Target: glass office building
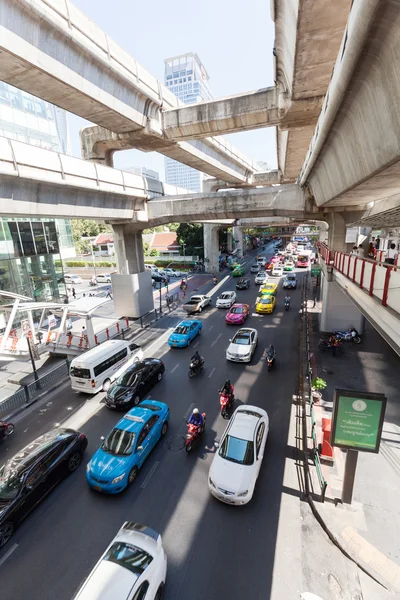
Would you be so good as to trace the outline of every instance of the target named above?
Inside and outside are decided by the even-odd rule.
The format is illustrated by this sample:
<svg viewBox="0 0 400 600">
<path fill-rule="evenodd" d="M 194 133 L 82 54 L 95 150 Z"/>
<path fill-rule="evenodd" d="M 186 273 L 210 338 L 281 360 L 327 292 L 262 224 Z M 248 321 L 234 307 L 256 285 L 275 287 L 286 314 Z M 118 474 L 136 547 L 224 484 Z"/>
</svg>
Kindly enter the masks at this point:
<svg viewBox="0 0 400 600">
<path fill-rule="evenodd" d="M 61 259 L 75 256 L 70 220 L 12 218 L 0 218 L 0 289 L 22 294 L 42 301 L 59 300 L 66 295 Z M 0 136 L 23 142 L 46 149 L 69 154 L 69 145 L 67 123 L 65 111 L 10 85 L 0 82 Z"/>
<path fill-rule="evenodd" d="M 213 99 L 208 85 L 209 77 L 204 67 L 196 53 L 189 53 L 169 58 L 164 61 L 165 67 L 164 83 L 183 103 L 188 104 Z M 196 170 L 170 158 L 165 158 L 166 183 L 198 192 L 202 191 L 202 186 L 203 174 Z"/>
</svg>

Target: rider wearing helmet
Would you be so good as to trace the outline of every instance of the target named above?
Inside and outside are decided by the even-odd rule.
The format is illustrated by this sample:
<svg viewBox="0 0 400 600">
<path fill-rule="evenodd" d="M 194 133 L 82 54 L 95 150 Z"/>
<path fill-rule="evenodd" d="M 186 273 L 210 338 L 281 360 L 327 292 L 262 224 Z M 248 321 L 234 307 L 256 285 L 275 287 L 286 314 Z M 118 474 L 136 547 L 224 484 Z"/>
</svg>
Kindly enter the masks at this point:
<svg viewBox="0 0 400 600">
<path fill-rule="evenodd" d="M 229 379 L 227 380 L 226 380 L 224 385 L 220 392 L 221 393 L 229 396 L 233 396 L 234 389 Z"/>
<path fill-rule="evenodd" d="M 287 293 L 284 299 L 285 304 L 288 304 L 286 303 L 290 304 L 291 298 Z"/>
<path fill-rule="evenodd" d="M 195 353 L 191 358 L 191 362 L 195 364 L 196 367 L 202 360 L 203 360 L 201 356 L 198 351 L 197 349 Z"/>
<path fill-rule="evenodd" d="M 267 350 L 267 353 L 268 357 L 274 357 L 275 353 L 275 349 L 273 345 L 271 344 L 270 344 Z"/>
<path fill-rule="evenodd" d="M 199 412 L 198 408 L 194 408 L 192 413 L 189 419 L 188 424 L 192 424 L 201 427 L 204 425 L 204 419 L 201 413 Z"/>
</svg>

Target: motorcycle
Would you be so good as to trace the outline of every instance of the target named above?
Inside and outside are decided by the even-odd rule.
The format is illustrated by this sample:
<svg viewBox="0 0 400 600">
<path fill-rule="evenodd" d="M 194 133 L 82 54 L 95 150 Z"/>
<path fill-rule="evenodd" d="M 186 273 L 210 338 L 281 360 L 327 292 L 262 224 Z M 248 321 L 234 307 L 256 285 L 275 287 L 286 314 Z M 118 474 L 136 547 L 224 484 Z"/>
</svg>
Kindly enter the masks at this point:
<svg viewBox="0 0 400 600">
<path fill-rule="evenodd" d="M 339 337 L 335 337 L 335 339 L 324 340 L 320 340 L 318 346 L 321 351 L 324 351 L 328 349 L 338 348 L 340 352 L 344 353 L 344 349 L 342 345 L 341 340 Z"/>
<path fill-rule="evenodd" d="M 97 281 L 92 279 L 89 281 L 89 285 L 92 287 L 97 285 Z"/>
<path fill-rule="evenodd" d="M 276 354 L 275 352 L 272 354 L 267 353 L 266 359 L 268 367 L 268 371 L 271 371 L 274 364 Z"/>
<path fill-rule="evenodd" d="M 8 437 L 13 433 L 15 428 L 13 424 L 9 422 L 0 421 L 0 441 Z"/>
<path fill-rule="evenodd" d="M 361 337 L 358 332 L 354 327 L 351 327 L 351 328 L 344 332 L 338 331 L 334 331 L 333 333 L 336 337 L 342 341 L 352 341 L 357 344 L 361 343 Z"/>
<path fill-rule="evenodd" d="M 206 413 L 201 413 L 204 421 L 204 425 L 200 426 L 189 423 L 187 423 L 188 430 L 186 436 L 185 445 L 185 449 L 187 453 L 191 452 L 193 445 L 200 437 L 203 433 L 205 428 L 206 417 Z"/>
<path fill-rule="evenodd" d="M 216 285 L 217 285 L 218 281 L 218 280 L 215 276 L 213 279 L 213 284 Z"/>
<path fill-rule="evenodd" d="M 230 394 L 224 393 L 223 389 L 219 391 L 220 395 L 220 402 L 221 416 L 225 419 L 229 417 L 228 412 L 232 405 L 234 400 L 234 389 L 232 385 L 232 391 Z"/>
<path fill-rule="evenodd" d="M 284 307 L 285 305 L 285 311 L 288 311 L 290 307 L 290 301 L 285 300 Z"/>
<path fill-rule="evenodd" d="M 190 379 L 191 378 L 198 374 L 203 368 L 204 366 L 204 359 L 202 359 L 198 362 L 190 362 L 188 375 Z"/>
</svg>

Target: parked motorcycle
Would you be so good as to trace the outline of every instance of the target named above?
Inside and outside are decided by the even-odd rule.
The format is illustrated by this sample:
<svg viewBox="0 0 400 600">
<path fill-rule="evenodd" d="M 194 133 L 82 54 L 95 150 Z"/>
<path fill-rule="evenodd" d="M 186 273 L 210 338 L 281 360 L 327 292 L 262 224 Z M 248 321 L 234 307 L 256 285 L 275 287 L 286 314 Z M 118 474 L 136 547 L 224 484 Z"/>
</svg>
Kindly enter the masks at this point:
<svg viewBox="0 0 400 600">
<path fill-rule="evenodd" d="M 340 338 L 335 336 L 333 336 L 328 340 L 320 340 L 318 346 L 321 351 L 325 351 L 328 349 L 339 349 L 339 351 L 343 353 L 344 351 Z"/>
<path fill-rule="evenodd" d="M 10 422 L 0 421 L 0 441 L 8 437 L 13 433 L 15 428 L 13 424 Z"/>
<path fill-rule="evenodd" d="M 200 426 L 189 423 L 187 424 L 188 430 L 186 436 L 185 445 L 186 453 L 190 453 L 193 447 L 193 446 L 203 433 L 205 428 L 206 417 L 206 413 L 201 413 L 204 421 L 204 425 Z"/>
<path fill-rule="evenodd" d="M 344 332 L 338 331 L 334 331 L 333 333 L 336 337 L 342 341 L 352 341 L 357 344 L 361 343 L 361 337 L 358 332 L 353 326 L 346 331 Z"/>
<path fill-rule="evenodd" d="M 89 284 L 92 288 L 93 287 L 97 285 L 97 281 L 95 279 L 91 279 L 89 282 Z"/>
<path fill-rule="evenodd" d="M 195 362 L 190 362 L 188 375 L 190 379 L 191 378 L 198 374 L 199 372 L 203 370 L 204 366 L 204 359 L 199 360 L 201 361 Z"/>
<path fill-rule="evenodd" d="M 224 390 L 219 390 L 220 396 L 220 404 L 221 416 L 225 419 L 229 418 L 229 411 L 234 401 L 234 389 L 232 385 L 232 393 L 228 394 L 223 391 Z"/>
</svg>

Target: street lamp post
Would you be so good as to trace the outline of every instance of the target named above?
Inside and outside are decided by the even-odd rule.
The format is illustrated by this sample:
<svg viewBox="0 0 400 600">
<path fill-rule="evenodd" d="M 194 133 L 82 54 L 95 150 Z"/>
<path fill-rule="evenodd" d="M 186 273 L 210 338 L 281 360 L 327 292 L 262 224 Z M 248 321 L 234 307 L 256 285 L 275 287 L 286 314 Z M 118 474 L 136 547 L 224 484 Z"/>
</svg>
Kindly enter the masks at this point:
<svg viewBox="0 0 400 600">
<path fill-rule="evenodd" d="M 92 259 L 94 271 L 94 275 L 96 279 L 97 276 L 95 264 L 95 260 L 93 248 L 93 244 L 94 243 L 90 242 L 91 246 Z"/>
</svg>

